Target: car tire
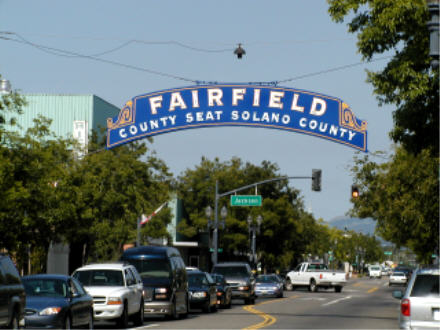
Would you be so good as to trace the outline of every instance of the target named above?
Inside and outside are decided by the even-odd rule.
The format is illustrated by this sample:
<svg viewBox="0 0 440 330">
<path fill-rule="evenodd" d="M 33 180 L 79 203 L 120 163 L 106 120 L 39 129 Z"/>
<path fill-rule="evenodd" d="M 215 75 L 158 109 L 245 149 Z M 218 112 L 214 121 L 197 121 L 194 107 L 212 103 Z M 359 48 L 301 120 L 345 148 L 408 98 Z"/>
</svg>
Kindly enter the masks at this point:
<svg viewBox="0 0 440 330">
<path fill-rule="evenodd" d="M 335 286 L 334 290 L 335 288 L 335 292 L 340 293 L 342 290 L 342 286 Z"/>
<path fill-rule="evenodd" d="M 312 279 L 310 282 L 309 289 L 309 291 L 313 292 L 317 292 L 318 290 L 315 280 Z"/>
<path fill-rule="evenodd" d="M 186 312 L 182 314 L 181 313 L 181 318 L 184 319 L 188 317 L 189 311 L 189 304 L 188 295 L 186 295 Z"/>
<path fill-rule="evenodd" d="M 175 298 L 173 301 L 172 310 L 170 315 L 168 315 L 168 319 L 173 320 L 177 320 L 179 317 L 179 315 L 177 311 L 177 306 Z"/>
<path fill-rule="evenodd" d="M 124 329 L 128 327 L 128 321 L 129 317 L 128 316 L 128 312 L 126 303 L 124 303 L 123 311 L 121 316 L 120 317 L 117 321 L 117 326 Z"/>
<path fill-rule="evenodd" d="M 144 304 L 143 300 L 141 300 L 140 307 L 139 311 L 135 314 L 133 319 L 135 327 L 136 326 L 142 326 L 144 322 Z"/>
<path fill-rule="evenodd" d="M 291 291 L 295 290 L 294 289 L 294 288 L 289 278 L 286 282 L 286 290 Z"/>
</svg>

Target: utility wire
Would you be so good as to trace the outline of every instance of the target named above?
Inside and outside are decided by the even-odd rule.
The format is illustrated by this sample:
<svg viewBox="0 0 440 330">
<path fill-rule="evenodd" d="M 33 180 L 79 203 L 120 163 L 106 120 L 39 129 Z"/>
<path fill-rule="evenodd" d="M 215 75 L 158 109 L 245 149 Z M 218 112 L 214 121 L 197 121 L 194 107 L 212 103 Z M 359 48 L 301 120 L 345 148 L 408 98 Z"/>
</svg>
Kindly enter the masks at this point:
<svg viewBox="0 0 440 330">
<path fill-rule="evenodd" d="M 93 55 L 87 55 L 46 46 L 34 43 L 26 39 L 20 35 L 14 32 L 6 32 L 0 31 L 0 39 L 26 44 L 52 55 L 64 57 L 76 57 L 90 59 L 96 61 L 123 67 L 135 70 L 166 77 L 188 82 L 192 82 L 198 85 L 203 84 L 218 84 L 218 82 L 212 81 L 205 81 L 188 78 L 166 73 L 119 62 L 100 58 L 98 56 L 104 55 L 122 48 L 133 42 L 145 42 L 136 40 L 130 40 L 119 46 L 110 50 Z M 271 85 L 276 86 L 280 84 L 302 79 L 323 74 L 342 70 L 370 63 L 381 61 L 387 59 L 394 57 L 392 56 L 387 56 L 375 59 L 366 62 L 359 62 L 345 65 L 328 69 L 280 80 L 265 82 L 249 82 L 249 84 L 266 85 Z M 145 43 L 168 44 L 176 44 L 191 49 L 198 49 L 193 47 L 187 46 L 178 42 L 170 41 L 165 42 L 146 42 Z M 1 35 L 13 35 L 19 38 L 20 40 L 6 37 Z M 218 50 L 221 51 L 231 51 L 231 49 Z"/>
</svg>

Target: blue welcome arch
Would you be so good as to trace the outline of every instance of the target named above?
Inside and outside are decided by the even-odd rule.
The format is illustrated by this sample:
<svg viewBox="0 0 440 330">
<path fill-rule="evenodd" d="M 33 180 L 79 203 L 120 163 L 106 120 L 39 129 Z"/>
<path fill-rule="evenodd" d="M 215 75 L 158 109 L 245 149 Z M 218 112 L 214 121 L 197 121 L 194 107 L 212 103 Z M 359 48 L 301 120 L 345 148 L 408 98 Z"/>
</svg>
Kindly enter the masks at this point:
<svg viewBox="0 0 440 330">
<path fill-rule="evenodd" d="M 367 152 L 367 123 L 356 118 L 349 106 L 340 99 L 313 92 L 283 87 L 263 86 L 248 84 L 215 84 L 191 86 L 154 92 L 137 96 L 128 101 L 116 117 L 107 119 L 107 145 L 108 149 L 136 140 L 160 134 L 186 129 L 203 127 L 234 126 L 260 127 L 278 129 L 315 136 L 346 145 L 361 151 Z"/>
</svg>

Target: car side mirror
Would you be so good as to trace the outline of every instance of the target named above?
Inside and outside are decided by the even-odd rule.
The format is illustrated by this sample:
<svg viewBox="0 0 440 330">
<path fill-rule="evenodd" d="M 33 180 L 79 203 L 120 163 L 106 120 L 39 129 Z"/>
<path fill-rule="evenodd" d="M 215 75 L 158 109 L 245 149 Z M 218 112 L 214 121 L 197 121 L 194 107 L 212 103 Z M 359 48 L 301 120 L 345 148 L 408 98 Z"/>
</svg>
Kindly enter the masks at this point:
<svg viewBox="0 0 440 330">
<path fill-rule="evenodd" d="M 403 296 L 403 292 L 399 290 L 394 291 L 392 292 L 392 296 L 397 299 L 401 299 Z"/>
</svg>

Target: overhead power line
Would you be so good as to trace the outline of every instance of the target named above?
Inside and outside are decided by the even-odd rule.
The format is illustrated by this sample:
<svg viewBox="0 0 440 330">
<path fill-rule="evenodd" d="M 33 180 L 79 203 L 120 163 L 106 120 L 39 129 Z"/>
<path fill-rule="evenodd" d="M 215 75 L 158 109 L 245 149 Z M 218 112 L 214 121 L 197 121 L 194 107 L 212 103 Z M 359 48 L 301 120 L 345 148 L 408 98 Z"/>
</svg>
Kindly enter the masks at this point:
<svg viewBox="0 0 440 330">
<path fill-rule="evenodd" d="M 131 40 L 124 43 L 119 46 L 97 54 L 91 55 L 87 55 L 34 43 L 26 39 L 20 35 L 14 32 L 10 32 L 0 31 L 0 39 L 26 44 L 49 54 L 56 56 L 72 58 L 73 57 L 89 59 L 95 61 L 131 69 L 183 81 L 190 82 L 200 85 L 201 84 L 216 84 L 219 82 L 193 79 L 146 68 L 105 59 L 98 57 L 122 48 L 133 42 L 139 42 L 144 43 L 143 41 L 135 40 Z M 392 56 L 386 56 L 371 60 L 367 62 L 359 62 L 348 64 L 311 73 L 290 77 L 285 79 L 266 82 L 249 82 L 249 84 L 270 85 L 274 85 L 275 86 L 280 84 L 333 72 L 384 60 L 394 57 Z M 191 49 L 197 50 L 197 48 L 185 45 L 178 42 L 170 41 L 165 42 L 149 42 L 147 43 L 166 44 L 176 44 Z M 233 51 L 233 49 L 224 49 L 211 52 L 216 52 Z M 7 37 L 7 35 L 17 37 L 15 38 Z"/>
</svg>

